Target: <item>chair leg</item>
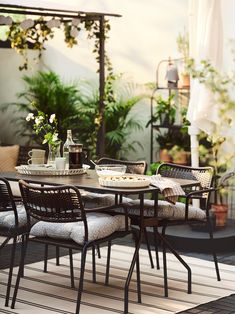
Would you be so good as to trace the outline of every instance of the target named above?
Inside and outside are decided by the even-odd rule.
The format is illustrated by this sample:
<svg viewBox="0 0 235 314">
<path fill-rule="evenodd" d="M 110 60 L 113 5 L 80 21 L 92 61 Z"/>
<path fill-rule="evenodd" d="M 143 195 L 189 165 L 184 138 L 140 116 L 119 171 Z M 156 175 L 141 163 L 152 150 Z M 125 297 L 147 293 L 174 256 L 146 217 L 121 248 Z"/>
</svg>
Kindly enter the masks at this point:
<svg viewBox="0 0 235 314">
<path fill-rule="evenodd" d="M 106 285 L 110 284 L 109 283 L 109 280 L 110 266 L 111 249 L 112 244 L 111 239 L 109 242 L 108 240 L 107 253 L 106 269 L 105 284 Z"/>
<path fill-rule="evenodd" d="M 19 268 L 16 281 L 15 286 L 14 292 L 11 305 L 11 308 L 14 309 L 17 296 L 20 281 L 20 277 L 21 279 L 24 268 L 24 262 L 27 249 L 28 242 L 29 236 L 29 234 L 25 235 L 22 235 L 21 253 L 21 256 Z M 24 238 L 25 236 L 25 240 Z"/>
<path fill-rule="evenodd" d="M 87 250 L 87 246 L 86 244 L 83 248 L 81 258 L 80 278 L 79 283 L 78 291 L 77 302 L 76 310 L 75 314 L 79 314 L 80 311 L 81 297 L 83 289 L 83 285 L 85 269 L 86 256 Z"/>
<path fill-rule="evenodd" d="M 148 252 L 149 256 L 149 257 L 151 268 L 154 268 L 154 265 L 152 256 L 151 249 L 149 243 L 148 236 L 146 228 L 144 228 L 144 234 L 146 242 Z"/>
<path fill-rule="evenodd" d="M 95 247 L 93 244 L 92 249 L 92 269 L 93 283 L 96 283 L 96 262 L 95 251 Z"/>
<path fill-rule="evenodd" d="M 134 254 L 132 260 L 131 264 L 126 281 L 125 285 L 124 296 L 124 314 L 128 314 L 128 310 L 129 296 L 129 287 L 131 279 L 136 262 L 138 258 L 139 250 L 142 241 L 143 233 L 141 232 L 140 231 L 138 239 L 136 243 L 136 246 Z"/>
<path fill-rule="evenodd" d="M 164 296 L 167 297 L 168 297 L 168 287 L 167 270 L 167 265 L 166 252 L 166 248 L 165 241 L 162 241 L 162 245 L 163 261 L 163 265 L 164 281 Z M 165 236 L 165 229 L 162 235 L 163 236 Z"/>
<path fill-rule="evenodd" d="M 44 257 L 44 272 L 46 273 L 47 272 L 47 268 L 48 254 L 48 244 L 45 244 Z"/>
<path fill-rule="evenodd" d="M 99 259 L 101 258 L 100 247 L 98 243 L 96 246 L 97 251 L 97 255 Z"/>
<path fill-rule="evenodd" d="M 140 270 L 140 266 L 139 253 L 139 249 L 137 253 L 136 264 L 136 270 L 137 286 L 137 297 L 138 303 L 139 303 L 143 302 L 141 300 L 141 287 Z M 135 237 L 135 246 L 139 245 L 138 244 L 138 236 L 135 234 L 134 233 Z"/>
<path fill-rule="evenodd" d="M 191 294 L 192 292 L 192 272 L 190 267 L 189 266 L 177 252 L 167 240 L 166 241 L 165 235 L 165 231 L 167 226 L 164 226 L 162 229 L 162 235 L 163 247 L 165 244 L 168 248 L 175 256 L 186 269 L 188 273 L 188 294 Z M 166 256 L 165 257 L 166 259 Z"/>
<path fill-rule="evenodd" d="M 60 251 L 59 246 L 56 246 L 56 266 L 59 266 L 60 264 Z"/>
<path fill-rule="evenodd" d="M 159 254 L 158 246 L 159 248 L 158 238 L 157 236 L 158 232 L 157 227 L 155 227 L 153 228 L 154 234 L 154 244 L 155 248 L 156 260 L 156 265 L 158 270 L 160 269 Z"/>
<path fill-rule="evenodd" d="M 69 249 L 69 253 L 70 265 L 70 272 L 71 284 L 71 288 L 75 288 L 74 278 L 74 274 L 73 261 L 73 254 L 72 249 Z"/>
<path fill-rule="evenodd" d="M 25 242 L 25 238 L 22 234 L 22 250 L 24 250 L 24 246 L 26 245 Z M 23 266 L 21 274 L 21 278 L 25 277 L 24 276 L 24 268 Z M 23 259 L 23 263 L 24 265 L 24 261 Z"/>
<path fill-rule="evenodd" d="M 16 247 L 17 237 L 14 237 L 13 240 L 12 248 L 11 253 L 11 257 L 9 269 L 8 281 L 6 294 L 5 305 L 7 308 L 9 304 L 9 302 L 10 293 L 12 278 L 14 264 L 15 256 Z"/>
<path fill-rule="evenodd" d="M 215 249 L 213 234 L 212 225 L 210 219 L 207 223 L 209 231 L 210 241 L 211 243 L 212 253 L 214 261 L 216 273 L 217 279 L 219 281 L 221 281 L 220 272 L 219 270 L 217 257 Z"/>
</svg>

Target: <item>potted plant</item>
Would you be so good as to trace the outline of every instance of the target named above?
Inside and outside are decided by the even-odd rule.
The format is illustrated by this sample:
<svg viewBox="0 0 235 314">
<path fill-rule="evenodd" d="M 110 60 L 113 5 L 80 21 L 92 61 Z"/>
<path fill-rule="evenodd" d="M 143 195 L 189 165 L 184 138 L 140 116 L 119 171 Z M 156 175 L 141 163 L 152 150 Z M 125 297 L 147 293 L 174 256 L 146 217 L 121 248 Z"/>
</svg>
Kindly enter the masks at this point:
<svg viewBox="0 0 235 314">
<path fill-rule="evenodd" d="M 183 61 L 183 70 L 180 74 L 181 79 L 181 83 L 182 87 L 189 87 L 190 85 L 190 74 L 187 68 L 187 66 L 189 58 L 189 35 L 187 31 L 185 29 L 183 33 L 179 33 L 176 40 L 179 53 L 182 55 Z"/>
<path fill-rule="evenodd" d="M 161 95 L 157 96 L 156 101 L 156 105 L 155 112 L 152 118 L 147 124 L 147 127 L 151 122 L 153 123 L 157 123 L 162 126 L 171 126 L 174 124 L 176 115 L 176 108 L 174 100 L 175 94 L 171 93 L 165 100 Z"/>
<path fill-rule="evenodd" d="M 188 163 L 189 155 L 190 153 L 186 151 L 185 150 L 182 146 L 178 145 L 174 145 L 170 150 L 169 153 L 172 158 L 173 162 L 176 163 L 183 165 L 187 165 Z"/>
</svg>

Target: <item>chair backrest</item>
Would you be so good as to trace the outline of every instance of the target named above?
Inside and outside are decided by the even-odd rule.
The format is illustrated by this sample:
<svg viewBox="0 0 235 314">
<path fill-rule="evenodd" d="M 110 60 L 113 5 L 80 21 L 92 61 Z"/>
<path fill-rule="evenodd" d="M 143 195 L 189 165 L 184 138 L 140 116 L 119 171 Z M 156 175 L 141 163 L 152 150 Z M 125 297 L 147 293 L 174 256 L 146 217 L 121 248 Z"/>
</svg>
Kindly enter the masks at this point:
<svg viewBox="0 0 235 314">
<path fill-rule="evenodd" d="M 18 216 L 15 203 L 13 197 L 11 189 L 9 182 L 5 179 L 4 178 L 0 178 L 0 212 L 12 211 L 14 213 L 15 219 L 15 227 L 18 227 Z"/>
<path fill-rule="evenodd" d="M 126 171 L 127 173 L 144 175 L 146 173 L 147 167 L 147 163 L 144 161 L 130 161 L 114 159 L 110 158 L 102 157 L 97 162 L 97 164 L 120 164 L 128 166 Z"/>
<path fill-rule="evenodd" d="M 85 229 L 87 229 L 86 217 L 81 197 L 79 190 L 75 187 L 71 186 L 49 187 L 43 187 L 33 186 L 29 184 L 22 180 L 20 180 L 19 183 L 23 201 L 27 214 L 28 220 L 28 224 L 30 216 L 38 220 L 50 222 L 70 222 L 83 221 L 85 225 Z"/>
<path fill-rule="evenodd" d="M 212 186 L 213 172 L 214 174 L 213 167 L 195 167 L 185 166 L 168 163 L 162 163 L 164 164 L 160 164 L 157 170 L 157 173 L 160 174 L 165 177 L 178 178 L 191 180 L 195 180 L 199 181 L 202 188 L 209 188 Z"/>
</svg>

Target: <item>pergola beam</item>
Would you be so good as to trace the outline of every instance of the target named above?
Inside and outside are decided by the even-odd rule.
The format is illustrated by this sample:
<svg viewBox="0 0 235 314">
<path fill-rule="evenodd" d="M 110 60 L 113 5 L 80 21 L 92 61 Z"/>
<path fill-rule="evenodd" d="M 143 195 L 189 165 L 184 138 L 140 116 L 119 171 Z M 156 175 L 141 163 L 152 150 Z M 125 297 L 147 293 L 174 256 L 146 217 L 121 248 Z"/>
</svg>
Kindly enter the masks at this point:
<svg viewBox="0 0 235 314">
<path fill-rule="evenodd" d="M 17 14 L 24 14 L 33 15 L 33 12 L 38 13 L 38 15 L 42 15 L 42 12 L 46 13 L 48 17 L 49 16 L 56 16 L 56 14 L 58 14 L 62 13 L 63 16 L 65 16 L 65 13 L 70 13 L 70 17 L 77 17 L 81 14 L 81 17 L 88 16 L 95 16 L 99 17 L 102 16 L 121 17 L 121 15 L 117 14 L 98 12 L 87 12 L 85 11 L 67 10 L 49 8 L 33 7 L 17 5 L 9 4 L 1 4 L 0 2 L 0 8 L 4 8 L 5 12 L 7 13 L 11 13 L 13 8 L 16 15 Z M 23 13 L 19 13 L 19 10 L 24 10 Z M 0 9 L 0 12 L 3 12 L 3 9 Z"/>
</svg>

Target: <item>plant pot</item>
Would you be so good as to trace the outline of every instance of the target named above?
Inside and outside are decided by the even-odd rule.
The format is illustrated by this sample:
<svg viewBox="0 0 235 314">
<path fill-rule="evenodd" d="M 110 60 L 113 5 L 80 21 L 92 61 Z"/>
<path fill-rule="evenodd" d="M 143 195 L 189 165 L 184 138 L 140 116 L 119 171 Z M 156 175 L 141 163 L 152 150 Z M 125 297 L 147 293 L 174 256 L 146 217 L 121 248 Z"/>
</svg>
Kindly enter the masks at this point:
<svg viewBox="0 0 235 314">
<path fill-rule="evenodd" d="M 177 151 L 177 155 L 176 153 L 174 157 L 173 155 L 173 162 L 179 164 L 183 165 L 187 165 L 189 160 L 189 157 L 190 153 L 185 151 L 179 151 L 178 153 Z"/>
<path fill-rule="evenodd" d="M 184 87 L 190 87 L 190 75 L 188 74 L 181 74 L 181 86 Z"/>
<path fill-rule="evenodd" d="M 172 158 L 170 154 L 169 153 L 168 149 L 160 149 L 160 157 L 159 155 L 160 161 L 168 162 L 172 162 Z"/>
<path fill-rule="evenodd" d="M 215 214 L 216 218 L 216 227 L 225 227 L 227 222 L 228 209 L 228 205 L 226 204 L 211 204 L 211 209 L 214 214 Z"/>
</svg>

